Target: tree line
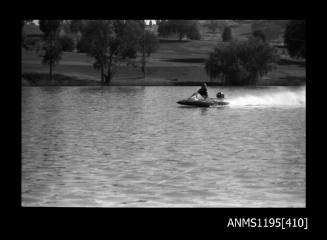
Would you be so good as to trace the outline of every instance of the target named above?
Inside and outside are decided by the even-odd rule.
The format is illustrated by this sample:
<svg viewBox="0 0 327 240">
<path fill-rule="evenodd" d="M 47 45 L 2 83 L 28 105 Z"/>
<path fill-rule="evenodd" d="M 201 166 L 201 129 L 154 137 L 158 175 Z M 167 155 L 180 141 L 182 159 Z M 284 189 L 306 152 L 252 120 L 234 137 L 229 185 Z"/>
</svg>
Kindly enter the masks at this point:
<svg viewBox="0 0 327 240">
<path fill-rule="evenodd" d="M 141 65 L 142 72 L 145 74 L 145 58 L 158 49 L 159 42 L 155 34 L 145 29 L 145 24 L 144 20 L 55 20 L 39 20 L 39 28 L 43 33 L 42 45 L 40 51 L 40 55 L 42 58 L 42 63 L 49 65 L 49 77 L 52 81 L 52 70 L 54 65 L 60 61 L 63 51 L 67 45 L 71 45 L 72 43 L 69 37 L 59 36 L 59 30 L 63 27 L 70 32 L 79 35 L 77 46 L 78 49 L 94 59 L 93 68 L 100 70 L 100 77 L 103 84 L 109 85 L 119 66 L 124 63 L 131 64 L 131 59 L 136 58 L 138 52 L 143 53 Z M 23 20 L 21 29 L 27 22 Z"/>
<path fill-rule="evenodd" d="M 49 75 L 51 80 L 53 66 L 60 61 L 65 45 L 65 41 L 59 37 L 59 28 L 63 27 L 79 36 L 77 48 L 94 59 L 93 68 L 100 70 L 100 79 L 103 84 L 109 84 L 117 71 L 118 67 L 122 64 L 131 64 L 130 60 L 137 57 L 137 53 L 142 53 L 141 69 L 145 76 L 146 57 L 159 48 L 159 42 L 155 34 L 145 29 L 145 20 L 70 20 L 66 21 L 54 20 L 39 20 L 39 27 L 43 34 L 43 40 L 40 54 L 43 63 L 49 65 Z M 206 27 L 211 26 L 210 31 L 214 31 L 217 26 L 224 29 L 221 35 L 223 41 L 228 43 L 219 45 L 209 55 L 204 64 L 206 72 L 211 79 L 222 78 L 225 85 L 255 85 L 259 79 L 273 69 L 279 58 L 275 48 L 268 43 L 273 36 L 271 31 L 266 30 L 265 22 L 259 22 L 254 25 L 251 37 L 246 41 L 238 41 L 233 39 L 232 30 L 228 25 L 219 24 L 210 20 Z M 298 58 L 305 58 L 306 51 L 305 30 L 305 20 L 294 20 L 287 22 L 283 38 L 287 49 L 291 57 Z M 175 33 L 180 41 L 184 38 L 197 39 L 201 38 L 197 21 L 189 20 L 157 20 L 159 36 L 168 36 Z M 22 29 L 26 23 L 32 20 L 26 20 L 22 22 Z M 283 25 L 286 21 L 281 21 L 274 25 Z M 66 44 L 70 44 L 66 38 Z"/>
</svg>

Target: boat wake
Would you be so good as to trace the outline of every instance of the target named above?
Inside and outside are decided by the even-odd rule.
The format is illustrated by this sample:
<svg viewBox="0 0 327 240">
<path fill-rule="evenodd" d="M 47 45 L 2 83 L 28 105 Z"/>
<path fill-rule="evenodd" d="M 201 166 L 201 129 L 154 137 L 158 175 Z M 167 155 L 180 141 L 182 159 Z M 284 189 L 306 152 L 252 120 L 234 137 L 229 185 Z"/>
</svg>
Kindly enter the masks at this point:
<svg viewBox="0 0 327 240">
<path fill-rule="evenodd" d="M 295 107 L 304 106 L 305 108 L 306 102 L 306 91 L 304 86 L 303 88 L 295 90 L 286 89 L 280 90 L 282 89 L 277 89 L 266 91 L 259 93 L 255 94 L 251 93 L 240 97 L 232 97 L 228 99 L 230 106 L 263 106 L 261 107 L 270 106 L 268 107 L 275 106 L 279 107 L 282 106 Z"/>
</svg>

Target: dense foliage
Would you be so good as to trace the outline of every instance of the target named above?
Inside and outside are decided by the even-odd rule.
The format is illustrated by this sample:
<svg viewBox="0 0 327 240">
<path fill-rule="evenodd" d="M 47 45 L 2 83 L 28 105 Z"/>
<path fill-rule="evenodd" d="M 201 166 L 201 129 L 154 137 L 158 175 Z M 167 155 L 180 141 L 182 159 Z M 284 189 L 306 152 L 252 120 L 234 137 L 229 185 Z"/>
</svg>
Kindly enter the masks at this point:
<svg viewBox="0 0 327 240">
<path fill-rule="evenodd" d="M 73 38 L 67 35 L 64 35 L 60 37 L 59 40 L 63 51 L 70 52 L 74 50 L 74 42 Z"/>
<path fill-rule="evenodd" d="M 42 63 L 45 64 L 49 65 L 49 72 L 50 80 L 52 80 L 52 69 L 54 65 L 60 61 L 62 53 L 62 48 L 59 39 L 59 29 L 61 22 L 62 21 L 56 20 L 40 20 L 39 22 L 39 26 L 40 30 L 44 33 L 43 38 L 43 42 L 42 51 L 40 55 L 42 58 Z"/>
<path fill-rule="evenodd" d="M 86 53 L 90 50 L 88 50 L 89 45 L 88 40 L 85 36 L 84 34 L 84 36 L 82 35 L 78 41 L 76 47 L 77 51 L 81 53 Z"/>
<path fill-rule="evenodd" d="M 123 59 L 130 58 L 135 58 L 136 56 L 140 40 L 143 38 L 144 25 L 144 21 L 142 20 L 129 20 L 125 21 L 114 21 L 114 31 L 116 35 L 116 39 L 119 43 L 119 47 L 118 50 L 120 55 Z"/>
<path fill-rule="evenodd" d="M 266 42 L 266 37 L 262 30 L 256 30 L 254 31 L 253 31 L 252 35 L 253 37 L 258 39 L 264 42 Z"/>
<path fill-rule="evenodd" d="M 215 33 L 219 30 L 220 32 L 224 30 L 229 24 L 228 25 L 228 20 L 207 20 L 204 25 L 205 26 L 208 28 L 211 33 Z"/>
<path fill-rule="evenodd" d="M 265 37 L 265 41 L 269 41 L 274 40 L 279 38 L 283 32 L 285 27 L 285 21 L 281 20 L 256 20 L 251 24 L 252 32 L 256 32 L 259 31 L 263 33 Z"/>
<path fill-rule="evenodd" d="M 83 49 L 87 54 L 96 59 L 93 66 L 101 71 L 101 81 L 106 84 L 109 84 L 117 70 L 118 65 L 128 58 L 135 58 L 139 45 L 140 38 L 142 37 L 143 29 L 142 25 L 144 21 L 136 21 L 130 20 L 126 21 L 122 20 L 89 20 L 84 23 L 82 30 L 82 36 L 79 45 L 83 45 Z"/>
<path fill-rule="evenodd" d="M 291 57 L 298 58 L 306 58 L 306 39 L 305 35 L 306 29 L 306 24 L 305 20 L 292 20 L 294 21 L 290 21 L 286 27 L 286 29 L 284 35 L 284 41 Z"/>
<path fill-rule="evenodd" d="M 59 20 L 40 20 L 39 22 L 39 26 L 40 30 L 44 33 L 44 38 L 46 39 L 48 38 L 52 38 L 56 36 L 57 33 L 58 35 L 58 31 L 60 27 L 61 21 Z"/>
<path fill-rule="evenodd" d="M 26 38 L 24 32 L 24 26 L 27 24 L 32 22 L 32 20 L 21 20 L 21 46 L 26 49 L 28 49 L 28 45 L 30 45 L 26 42 Z"/>
<path fill-rule="evenodd" d="M 145 31 L 144 38 L 144 43 L 142 40 L 140 43 L 140 50 L 143 51 L 143 44 L 144 46 L 144 50 L 148 57 L 152 54 L 150 53 L 156 52 L 159 48 L 159 41 L 155 34 L 149 31 Z"/>
<path fill-rule="evenodd" d="M 69 23 L 70 30 L 73 34 L 74 33 L 82 32 L 84 24 L 85 24 L 85 21 L 81 20 L 70 20 Z"/>
<path fill-rule="evenodd" d="M 252 39 L 244 42 L 232 42 L 226 46 L 216 47 L 212 53 L 210 53 L 209 57 L 206 61 L 205 65 L 205 69 L 210 78 L 217 78 L 221 77 L 226 85 L 255 85 L 259 79 L 273 69 L 274 63 L 278 60 L 278 56 L 274 48 L 263 42 Z"/>
<path fill-rule="evenodd" d="M 216 31 L 217 31 L 219 27 L 219 23 L 218 20 L 208 20 L 205 25 L 206 25 L 206 26 L 210 31 L 212 33 L 216 33 Z"/>
<path fill-rule="evenodd" d="M 222 35 L 222 40 L 225 42 L 231 41 L 232 39 L 232 31 L 230 27 L 225 27 L 223 32 Z"/>
<path fill-rule="evenodd" d="M 198 22 L 194 20 L 167 20 L 165 21 L 160 21 L 159 23 L 158 32 L 159 36 L 164 37 L 168 36 L 172 34 L 177 34 L 179 40 L 181 40 L 185 37 L 186 37 L 192 40 L 199 40 L 201 37 L 199 29 Z"/>
</svg>

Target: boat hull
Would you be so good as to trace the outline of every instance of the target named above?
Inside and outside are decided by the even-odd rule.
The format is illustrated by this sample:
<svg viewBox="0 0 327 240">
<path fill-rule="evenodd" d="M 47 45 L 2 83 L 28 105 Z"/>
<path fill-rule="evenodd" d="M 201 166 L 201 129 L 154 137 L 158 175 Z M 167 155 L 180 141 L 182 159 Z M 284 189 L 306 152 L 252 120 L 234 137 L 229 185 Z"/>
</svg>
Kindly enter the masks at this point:
<svg viewBox="0 0 327 240">
<path fill-rule="evenodd" d="M 200 100 L 190 99 L 185 99 L 183 100 L 177 101 L 178 104 L 183 105 L 192 106 L 203 107 L 207 107 L 219 105 L 228 105 L 228 102 L 225 102 L 221 100 L 215 99 Z"/>
</svg>

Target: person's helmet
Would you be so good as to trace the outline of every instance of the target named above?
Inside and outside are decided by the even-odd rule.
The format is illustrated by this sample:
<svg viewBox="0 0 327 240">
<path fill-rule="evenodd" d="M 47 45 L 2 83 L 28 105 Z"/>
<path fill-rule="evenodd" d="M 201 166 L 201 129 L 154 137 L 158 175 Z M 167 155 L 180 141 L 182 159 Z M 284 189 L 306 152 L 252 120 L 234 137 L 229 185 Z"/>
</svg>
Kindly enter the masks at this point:
<svg viewBox="0 0 327 240">
<path fill-rule="evenodd" d="M 217 98 L 224 98 L 224 94 L 222 92 L 218 92 L 216 95 Z"/>
</svg>

